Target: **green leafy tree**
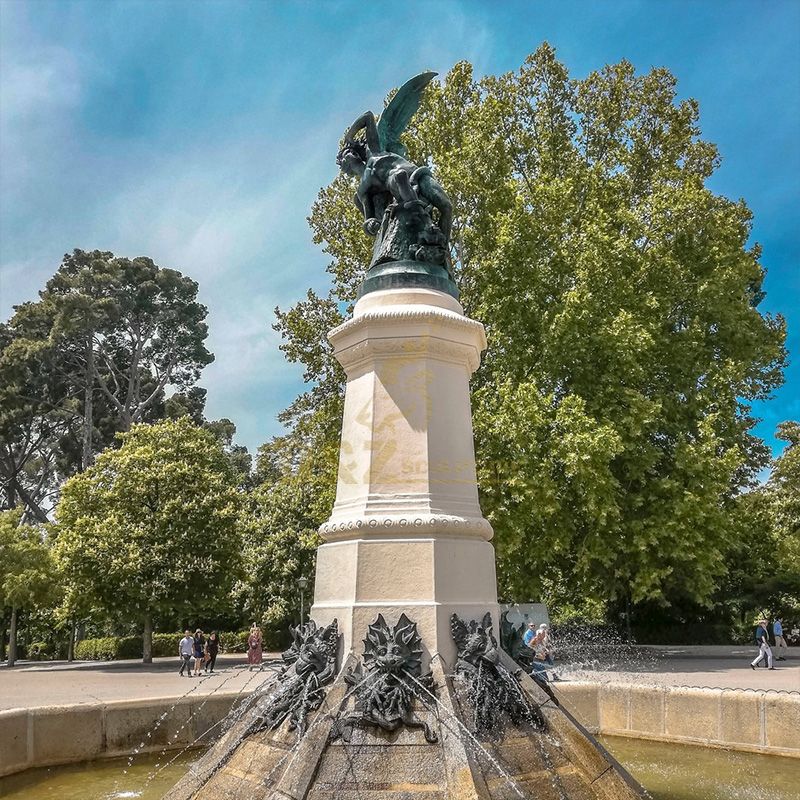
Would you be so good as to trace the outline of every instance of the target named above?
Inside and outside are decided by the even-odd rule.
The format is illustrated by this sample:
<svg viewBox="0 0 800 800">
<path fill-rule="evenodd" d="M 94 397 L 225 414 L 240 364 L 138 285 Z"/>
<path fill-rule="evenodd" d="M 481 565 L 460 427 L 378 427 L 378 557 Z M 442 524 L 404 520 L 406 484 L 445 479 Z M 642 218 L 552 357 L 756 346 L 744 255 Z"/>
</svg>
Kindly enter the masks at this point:
<svg viewBox="0 0 800 800">
<path fill-rule="evenodd" d="M 204 416 L 206 390 L 196 386 L 184 391 L 173 394 L 163 405 L 166 418 L 175 419 L 186 416 L 196 425 L 206 428 L 216 437 L 230 461 L 232 469 L 238 475 L 240 487 L 244 489 L 251 485 L 252 457 L 246 446 L 235 443 L 236 425 L 229 419 L 209 420 Z"/>
<path fill-rule="evenodd" d="M 42 539 L 39 529 L 22 523 L 22 510 L 0 512 L 0 606 L 11 608 L 11 614 L 8 656 L 8 666 L 14 666 L 17 655 L 17 627 L 19 611 L 32 610 L 54 602 L 59 592 L 59 582 L 55 563 L 49 548 Z"/>
<path fill-rule="evenodd" d="M 251 494 L 244 533 L 243 561 L 245 578 L 239 588 L 239 605 L 248 618 L 261 621 L 269 627 L 281 627 L 296 619 L 299 602 L 298 578 L 313 576 L 316 547 L 321 543 L 317 530 L 327 517 L 334 500 L 336 470 L 338 458 L 338 438 L 334 431 L 339 426 L 340 413 L 331 415 L 307 414 L 300 418 L 290 434 L 275 439 L 261 447 L 254 479 L 258 484 Z"/>
<path fill-rule="evenodd" d="M 247 488 L 251 482 L 252 457 L 246 446 L 234 443 L 234 437 L 236 433 L 236 426 L 229 418 L 222 418 L 218 420 L 205 421 L 202 426 L 215 436 L 229 461 L 231 469 L 236 476 L 238 484 L 242 489 Z"/>
<path fill-rule="evenodd" d="M 69 585 L 109 613 L 142 624 L 144 635 L 143 661 L 151 662 L 153 618 L 203 613 L 225 602 L 237 577 L 241 542 L 239 519 L 240 496 L 230 462 L 213 434 L 195 426 L 186 417 L 150 425 L 138 424 L 120 436 L 121 448 L 103 452 L 92 467 L 66 482 L 57 512 L 56 552 Z"/>
<path fill-rule="evenodd" d="M 416 163 L 432 163 L 455 208 L 451 253 L 466 312 L 486 325 L 489 349 L 474 382 L 473 405 L 481 505 L 494 527 L 500 592 L 505 599 L 531 599 L 558 585 L 606 602 L 610 612 L 638 603 L 709 602 L 725 570 L 728 538 L 737 535 L 731 505 L 769 458 L 764 444 L 752 434 L 751 400 L 766 398 L 783 380 L 785 323 L 759 311 L 764 273 L 758 245 L 750 245 L 751 215 L 745 204 L 715 194 L 705 185 L 720 161 L 716 148 L 700 137 L 698 103 L 676 100 L 675 78 L 663 68 L 639 76 L 625 60 L 575 81 L 545 43 L 516 72 L 474 80 L 469 63 L 458 63 L 440 84 L 431 85 L 404 141 Z M 303 415 L 321 418 L 339 411 L 330 398 L 342 395 L 342 375 L 332 359 L 324 334 L 353 300 L 369 256 L 370 241 L 362 234 L 350 179 L 339 175 L 317 198 L 309 222 L 328 255 L 333 284 L 327 298 L 314 294 L 277 318 L 287 358 L 303 362 L 314 387 L 294 403 L 286 418 L 293 424 Z"/>
<path fill-rule="evenodd" d="M 0 374 L 6 386 L 0 393 L 0 425 L 3 441 L 0 458 L 7 507 L 23 502 L 29 514 L 39 521 L 47 520 L 47 511 L 40 502 L 43 493 L 52 496 L 63 478 L 90 465 L 96 452 L 113 443 L 116 432 L 128 430 L 133 423 L 154 421 L 167 415 L 163 399 L 167 385 L 177 389 L 173 407 L 182 404 L 192 412 L 204 398 L 193 385 L 203 367 L 214 359 L 203 344 L 207 335 L 206 308 L 196 301 L 197 284 L 177 271 L 158 267 L 150 258 L 120 259 L 109 252 L 76 250 L 64 257 L 62 264 L 35 301 L 17 306 L 11 320 L 0 329 Z"/>
<path fill-rule="evenodd" d="M 766 483 L 738 497 L 732 514 L 739 531 L 731 540 L 726 559 L 727 574 L 715 598 L 723 616 L 732 620 L 742 635 L 749 639 L 754 618 L 779 612 L 787 616 L 800 613 L 800 456 L 800 424 L 790 421 L 779 424 L 776 436 L 788 443 L 785 449 L 773 462 L 770 477 Z"/>
<path fill-rule="evenodd" d="M 64 379 L 55 353 L 42 342 L 48 333 L 41 328 L 35 338 L 24 338 L 11 325 L 0 324 L 0 508 L 11 509 L 22 507 L 25 512 L 25 521 L 46 522 L 65 463 L 63 443 L 79 431 L 80 419 L 79 407 L 70 382 Z"/>
<path fill-rule="evenodd" d="M 800 422 L 788 421 L 778 425 L 777 438 L 787 443 L 783 452 L 776 460 L 767 486 L 772 502 L 776 535 L 778 546 L 775 556 L 781 570 L 796 577 L 799 584 L 797 594 L 800 603 Z"/>
</svg>

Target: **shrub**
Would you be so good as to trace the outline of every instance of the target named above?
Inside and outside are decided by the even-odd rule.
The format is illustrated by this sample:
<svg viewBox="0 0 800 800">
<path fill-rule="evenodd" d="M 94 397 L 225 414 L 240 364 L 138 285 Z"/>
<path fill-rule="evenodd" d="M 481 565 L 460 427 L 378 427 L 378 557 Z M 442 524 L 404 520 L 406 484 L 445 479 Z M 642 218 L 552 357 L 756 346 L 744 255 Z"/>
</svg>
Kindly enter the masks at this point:
<svg viewBox="0 0 800 800">
<path fill-rule="evenodd" d="M 75 645 L 75 658 L 79 660 L 109 660 L 142 658 L 143 637 L 130 636 L 128 637 L 108 637 L 84 639 Z M 179 642 L 184 633 L 154 633 L 152 654 L 154 658 L 176 656 Z M 222 644 L 221 653 L 246 653 L 249 631 L 243 631 L 219 632 Z M 291 640 L 288 631 L 268 629 L 263 630 L 263 650 L 268 651 L 283 650 Z M 52 653 L 49 649 L 46 658 L 52 658 Z"/>
<path fill-rule="evenodd" d="M 119 649 L 119 639 L 115 637 L 101 637 L 103 638 L 86 639 L 78 642 L 75 648 L 75 657 L 79 660 L 111 660 L 121 657 L 118 655 Z"/>
<path fill-rule="evenodd" d="M 27 650 L 27 658 L 31 660 L 37 661 L 52 660 L 54 654 L 52 648 L 47 642 L 40 641 L 29 643 Z"/>
<path fill-rule="evenodd" d="M 177 656 L 178 649 L 178 645 L 183 635 L 182 633 L 153 633 L 152 652 L 153 657 L 160 657 Z"/>
<path fill-rule="evenodd" d="M 229 632 L 221 632 L 218 634 L 222 645 L 222 652 L 227 653 L 243 653 L 247 651 L 247 640 L 250 632 L 246 630 L 245 631 Z"/>
<path fill-rule="evenodd" d="M 222 653 L 246 653 L 248 648 L 247 643 L 249 635 L 249 630 L 232 632 L 220 632 L 219 635 L 222 642 Z M 262 628 L 262 647 L 264 651 L 281 651 L 289 645 L 291 638 L 288 630 Z"/>
<path fill-rule="evenodd" d="M 77 643 L 75 647 L 75 658 L 79 660 L 103 660 L 134 659 L 142 656 L 142 637 L 101 637 L 103 638 L 85 639 Z"/>
</svg>

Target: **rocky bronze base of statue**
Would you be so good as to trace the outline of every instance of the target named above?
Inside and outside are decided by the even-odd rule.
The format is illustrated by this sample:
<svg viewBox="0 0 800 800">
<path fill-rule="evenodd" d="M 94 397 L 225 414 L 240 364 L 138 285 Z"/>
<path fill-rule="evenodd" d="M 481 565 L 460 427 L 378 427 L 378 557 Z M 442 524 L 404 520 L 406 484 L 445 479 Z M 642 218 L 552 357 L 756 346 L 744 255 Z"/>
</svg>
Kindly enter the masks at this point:
<svg viewBox="0 0 800 800">
<path fill-rule="evenodd" d="M 191 767 L 188 775 L 166 796 L 171 800 L 357 800 L 422 800 L 497 800 L 515 798 L 543 800 L 630 800 L 644 796 L 641 788 L 554 699 L 525 674 L 518 671 L 510 657 L 497 647 L 488 614 L 479 622 L 453 619 L 453 633 L 459 652 L 457 664 L 446 666 L 438 656 L 430 661 L 430 671 L 422 671 L 423 651 L 415 623 L 403 613 L 390 621 L 379 616 L 366 632 L 363 660 L 350 656 L 319 706 L 308 713 L 304 731 L 293 725 L 289 716 L 275 729 L 250 733 L 253 721 L 243 717 L 214 748 Z M 495 714 L 490 722 L 478 706 Z M 493 687 L 501 690 L 497 697 L 485 693 Z M 280 679 L 273 691 L 280 692 Z"/>
<path fill-rule="evenodd" d="M 342 171 L 358 179 L 354 200 L 364 219 L 364 231 L 374 238 L 373 253 L 359 296 L 382 289 L 420 287 L 438 289 L 459 298 L 451 273 L 449 242 L 453 219 L 453 209 L 450 199 L 427 165 L 417 165 L 409 160 L 400 137 L 420 103 L 423 91 L 436 73 L 426 72 L 412 78 L 399 89 L 378 119 L 368 110 L 356 120 L 346 133 L 336 160 Z"/>
<path fill-rule="evenodd" d="M 377 264 L 367 272 L 358 293 L 358 299 L 369 293 L 389 289 L 425 288 L 443 292 L 458 300 L 459 292 L 449 272 L 445 267 L 424 262 L 404 260 L 396 262 L 385 262 Z"/>
</svg>

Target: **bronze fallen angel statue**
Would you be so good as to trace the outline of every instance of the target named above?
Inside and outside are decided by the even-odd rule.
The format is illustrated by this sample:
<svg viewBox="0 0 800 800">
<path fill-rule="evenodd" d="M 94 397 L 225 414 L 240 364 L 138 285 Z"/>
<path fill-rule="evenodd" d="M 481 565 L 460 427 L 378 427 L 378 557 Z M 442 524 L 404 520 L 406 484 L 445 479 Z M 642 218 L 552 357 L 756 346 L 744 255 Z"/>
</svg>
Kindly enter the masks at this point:
<svg viewBox="0 0 800 800">
<path fill-rule="evenodd" d="M 406 158 L 407 152 L 399 138 L 419 107 L 423 91 L 437 73 L 425 72 L 411 79 L 400 88 L 377 120 L 371 111 L 364 112 L 348 129 L 336 161 L 345 173 L 356 176 L 359 180 L 355 201 L 364 218 L 364 230 L 376 239 L 370 267 L 385 263 L 409 260 L 431 264 L 449 269 L 449 241 L 453 217 L 451 201 L 428 167 L 416 165 Z"/>
</svg>

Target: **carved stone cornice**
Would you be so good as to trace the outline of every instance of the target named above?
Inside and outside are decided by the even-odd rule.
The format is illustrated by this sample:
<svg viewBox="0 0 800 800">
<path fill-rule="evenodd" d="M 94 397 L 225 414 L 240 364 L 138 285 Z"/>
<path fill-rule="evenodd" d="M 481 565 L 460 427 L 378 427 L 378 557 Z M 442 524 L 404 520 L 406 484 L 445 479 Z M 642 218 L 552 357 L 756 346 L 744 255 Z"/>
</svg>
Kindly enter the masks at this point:
<svg viewBox="0 0 800 800">
<path fill-rule="evenodd" d="M 363 361 L 371 359 L 410 356 L 430 355 L 451 362 L 463 363 L 472 374 L 480 365 L 480 351 L 474 344 L 429 336 L 399 337 L 370 337 L 359 340 L 350 346 L 346 346 L 336 352 L 336 356 L 345 370 L 351 369 Z"/>
<path fill-rule="evenodd" d="M 478 335 L 482 341 L 482 349 L 486 348 L 486 340 L 483 325 L 479 322 L 445 309 L 429 306 L 391 306 L 367 311 L 344 322 L 330 331 L 328 335 L 331 341 L 338 339 L 357 328 L 374 323 L 396 325 L 428 323 L 460 329 Z"/>
</svg>

